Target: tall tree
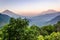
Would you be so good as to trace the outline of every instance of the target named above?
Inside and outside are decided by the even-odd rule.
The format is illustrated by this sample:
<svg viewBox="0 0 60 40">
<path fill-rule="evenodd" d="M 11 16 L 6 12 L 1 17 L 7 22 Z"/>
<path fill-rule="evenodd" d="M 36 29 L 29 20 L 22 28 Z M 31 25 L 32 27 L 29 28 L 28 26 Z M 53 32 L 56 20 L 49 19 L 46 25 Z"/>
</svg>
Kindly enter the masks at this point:
<svg viewBox="0 0 60 40">
<path fill-rule="evenodd" d="M 26 19 L 16 18 L 18 19 L 11 18 L 9 24 L 5 27 L 7 28 L 3 30 L 3 36 L 4 34 L 3 40 L 20 40 L 23 35 L 24 31 L 25 30 L 23 29 L 29 25 L 29 21 Z"/>
</svg>

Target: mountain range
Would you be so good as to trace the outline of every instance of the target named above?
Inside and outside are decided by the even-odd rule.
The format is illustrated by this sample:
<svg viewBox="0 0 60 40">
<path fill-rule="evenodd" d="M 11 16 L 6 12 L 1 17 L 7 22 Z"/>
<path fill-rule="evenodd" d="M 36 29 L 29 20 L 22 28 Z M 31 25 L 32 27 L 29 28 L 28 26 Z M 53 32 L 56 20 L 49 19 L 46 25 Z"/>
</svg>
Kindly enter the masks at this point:
<svg viewBox="0 0 60 40">
<path fill-rule="evenodd" d="M 0 24 L 1 26 L 9 22 L 9 20 L 11 17 L 16 18 L 21 17 L 22 18 L 26 18 L 31 22 L 28 24 L 33 25 L 34 24 L 38 26 L 42 26 L 52 24 L 54 24 L 58 21 L 60 21 L 60 12 L 54 10 L 50 10 L 42 12 L 40 15 L 34 16 L 33 17 L 23 16 L 17 14 L 9 10 L 6 10 L 1 13 L 0 14 Z M 41 14 L 42 14 L 42 15 L 41 16 Z"/>
<path fill-rule="evenodd" d="M 52 21 L 53 20 L 53 21 L 56 20 L 57 21 L 56 18 L 58 18 L 57 16 L 60 16 L 60 12 L 55 12 L 55 13 L 48 13 L 48 14 L 44 14 L 44 15 L 38 15 L 38 16 L 34 16 L 34 17 L 30 18 L 30 21 L 31 21 L 30 24 L 35 24 L 39 26 L 45 25 L 49 23 L 50 24 L 50 21 Z M 54 20 L 53 20 L 54 19 Z"/>
<path fill-rule="evenodd" d="M 49 21 L 48 22 L 48 23 L 53 24 L 58 23 L 56 22 L 60 21 L 60 15 L 56 17 Z"/>
<path fill-rule="evenodd" d="M 24 16 L 19 15 L 9 10 L 6 10 L 1 13 L 4 14 L 14 18 L 19 18 L 20 17 L 24 18 Z"/>
</svg>

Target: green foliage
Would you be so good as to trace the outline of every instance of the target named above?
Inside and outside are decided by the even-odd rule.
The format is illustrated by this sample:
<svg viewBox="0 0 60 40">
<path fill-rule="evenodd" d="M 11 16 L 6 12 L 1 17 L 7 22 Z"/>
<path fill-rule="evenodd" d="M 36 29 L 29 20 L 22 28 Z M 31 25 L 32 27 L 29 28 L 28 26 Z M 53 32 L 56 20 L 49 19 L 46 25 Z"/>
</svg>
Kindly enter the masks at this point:
<svg viewBox="0 0 60 40">
<path fill-rule="evenodd" d="M 50 35 L 51 33 L 56 31 L 56 27 L 52 25 L 47 25 L 49 26 L 43 26 L 41 29 L 41 35 L 45 36 L 46 35 Z"/>
<path fill-rule="evenodd" d="M 44 37 L 41 35 L 39 35 L 38 38 L 38 40 L 44 40 Z"/>
<path fill-rule="evenodd" d="M 0 40 L 2 40 L 2 30 L 0 30 Z"/>
<path fill-rule="evenodd" d="M 48 36 L 45 36 L 45 40 L 60 40 L 60 32 L 56 32 L 58 33 L 54 32 L 52 33 Z"/>
<path fill-rule="evenodd" d="M 11 18 L 10 23 L 5 27 L 4 28 L 3 33 L 4 37 L 3 35 L 3 40 L 20 40 L 23 35 L 24 31 L 23 29 L 28 26 L 28 20 L 26 19 L 16 18 L 18 19 Z"/>
<path fill-rule="evenodd" d="M 56 27 L 56 31 L 59 32 L 60 32 L 60 21 L 58 21 L 57 24 L 53 25 Z"/>
<path fill-rule="evenodd" d="M 35 26 L 31 26 L 29 29 L 28 24 L 28 20 L 26 19 L 16 18 L 18 19 L 11 18 L 10 23 L 8 25 L 4 26 L 3 31 L 2 30 L 4 37 L 3 35 L 3 40 L 37 40 L 39 38 L 37 38 L 40 34 L 38 30 L 38 29 L 37 25 L 35 28 Z"/>
<path fill-rule="evenodd" d="M 54 32 L 50 35 L 50 39 L 48 40 L 60 40 L 60 33 L 59 32 L 55 33 Z"/>
<path fill-rule="evenodd" d="M 9 24 L 5 25 L 4 27 L 0 29 L 0 40 L 60 40 L 60 21 L 58 22 L 56 22 L 58 23 L 54 25 L 50 25 L 44 26 L 39 28 L 39 27 L 35 25 L 29 26 L 29 21 L 26 19 L 16 18 L 18 19 L 11 18 Z"/>
<path fill-rule="evenodd" d="M 39 36 L 39 32 L 34 28 L 33 30 L 31 27 L 29 27 L 25 29 L 24 34 L 24 39 L 22 40 L 37 40 L 38 38 L 37 37 Z"/>
</svg>

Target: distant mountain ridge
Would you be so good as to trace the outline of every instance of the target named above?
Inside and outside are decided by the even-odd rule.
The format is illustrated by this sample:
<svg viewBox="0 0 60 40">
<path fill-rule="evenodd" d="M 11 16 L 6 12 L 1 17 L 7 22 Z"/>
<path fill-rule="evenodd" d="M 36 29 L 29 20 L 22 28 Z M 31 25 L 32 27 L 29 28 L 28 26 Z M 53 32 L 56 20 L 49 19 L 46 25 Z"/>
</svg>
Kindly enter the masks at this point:
<svg viewBox="0 0 60 40">
<path fill-rule="evenodd" d="M 19 15 L 9 10 L 6 10 L 1 13 L 4 14 L 5 14 L 11 17 L 16 18 L 21 17 L 25 17 L 20 15 Z"/>
<path fill-rule="evenodd" d="M 50 9 L 51 10 L 43 11 L 42 14 L 45 14 L 46 12 L 46 14 L 50 13 L 54 13 L 58 11 L 54 10 Z"/>
<path fill-rule="evenodd" d="M 37 15 L 38 16 L 28 17 L 28 16 L 22 16 L 17 14 L 9 10 L 6 10 L 1 13 L 2 14 L 6 15 L 7 17 L 6 17 L 6 20 L 9 19 L 10 17 L 13 17 L 13 18 L 18 18 L 18 17 L 21 17 L 21 18 L 27 18 L 31 22 L 28 24 L 33 25 L 34 24 L 38 26 L 43 26 L 43 25 L 46 25 L 52 23 L 53 24 L 60 20 L 60 19 L 57 19 L 56 17 L 59 17 L 60 18 L 59 16 L 60 16 L 60 12 L 58 12 L 54 10 L 48 10 L 48 11 L 45 11 L 45 14 L 42 15 Z M 5 17 L 3 16 L 0 18 L 2 24 L 4 21 L 5 21 L 5 18 L 3 20 L 2 17 Z M 7 23 L 7 22 L 4 22 Z M 54 21 L 54 23 L 53 22 Z M 41 14 L 42 14 L 42 13 Z M 1 15 L 0 15 L 1 16 Z M 56 21 L 56 22 L 55 22 Z"/>
<path fill-rule="evenodd" d="M 50 24 L 56 24 L 59 20 L 60 22 L 60 15 L 56 17 L 49 21 L 47 22 Z"/>
<path fill-rule="evenodd" d="M 31 23 L 30 21 L 31 26 L 33 24 L 35 24 L 39 26 L 46 25 L 47 23 L 45 22 L 48 22 L 52 20 L 52 19 L 57 20 L 55 19 L 54 18 L 60 15 L 60 12 L 55 12 L 57 13 L 51 13 L 43 15 L 40 15 L 30 18 Z M 59 18 L 60 18 L 60 17 L 59 16 Z"/>
</svg>

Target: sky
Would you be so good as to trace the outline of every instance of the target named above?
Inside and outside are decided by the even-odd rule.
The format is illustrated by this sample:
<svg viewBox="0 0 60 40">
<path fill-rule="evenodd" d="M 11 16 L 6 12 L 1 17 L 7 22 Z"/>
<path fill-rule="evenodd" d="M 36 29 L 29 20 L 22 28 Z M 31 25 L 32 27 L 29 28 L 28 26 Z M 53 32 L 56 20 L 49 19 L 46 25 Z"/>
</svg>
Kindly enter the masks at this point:
<svg viewBox="0 0 60 40">
<path fill-rule="evenodd" d="M 43 11 L 49 10 L 50 9 L 60 11 L 60 0 L 0 0 L 0 12 L 1 12 L 8 9 L 9 10 L 10 10 L 18 14 L 25 15 L 36 15 L 42 12 Z"/>
</svg>

